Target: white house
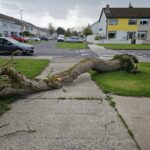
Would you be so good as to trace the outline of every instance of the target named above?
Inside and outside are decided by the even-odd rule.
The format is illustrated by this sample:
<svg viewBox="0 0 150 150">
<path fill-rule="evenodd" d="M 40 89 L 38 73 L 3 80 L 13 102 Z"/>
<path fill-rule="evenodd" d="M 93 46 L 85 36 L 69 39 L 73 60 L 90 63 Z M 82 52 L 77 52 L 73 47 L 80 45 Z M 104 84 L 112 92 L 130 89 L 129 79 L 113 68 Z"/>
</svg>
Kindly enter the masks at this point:
<svg viewBox="0 0 150 150">
<path fill-rule="evenodd" d="M 100 30 L 100 23 L 101 22 L 98 21 L 94 22 L 91 26 L 90 24 L 91 31 L 92 29 L 93 34 L 99 34 Z"/>
<path fill-rule="evenodd" d="M 23 28 L 23 32 L 26 31 L 27 31 L 35 35 L 40 37 L 43 36 L 49 36 L 49 32 L 48 29 L 38 27 L 30 23 L 25 21 L 21 22 L 21 20 L 8 16 L 4 15 L 5 14 L 0 14 L 0 36 L 11 36 L 20 35 Z"/>
<path fill-rule="evenodd" d="M 1 14 L 0 15 L 0 35 L 3 36 L 8 36 L 19 35 L 21 31 L 21 22 L 17 19 L 11 17 Z"/>
<path fill-rule="evenodd" d="M 100 42 L 105 43 L 141 43 L 150 43 L 150 8 L 137 8 L 130 5 L 129 7 L 125 8 L 113 8 L 108 5 L 104 8 L 102 9 L 99 21 L 100 21 L 100 35 L 104 37 L 102 41 L 101 39 Z"/>
</svg>

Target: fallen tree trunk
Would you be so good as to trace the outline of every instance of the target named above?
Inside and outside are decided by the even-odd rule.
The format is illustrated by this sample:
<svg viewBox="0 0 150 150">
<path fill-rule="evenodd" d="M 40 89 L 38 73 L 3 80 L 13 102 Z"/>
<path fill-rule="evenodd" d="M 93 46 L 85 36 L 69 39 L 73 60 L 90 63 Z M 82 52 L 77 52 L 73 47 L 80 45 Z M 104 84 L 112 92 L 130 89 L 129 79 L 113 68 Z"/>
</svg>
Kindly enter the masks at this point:
<svg viewBox="0 0 150 150">
<path fill-rule="evenodd" d="M 0 97 L 5 96 L 21 95 L 25 95 L 37 92 L 43 91 L 56 89 L 60 88 L 65 85 L 69 84 L 74 81 L 77 77 L 83 73 L 90 71 L 88 70 L 93 70 L 99 73 L 114 71 L 121 70 L 125 70 L 132 73 L 136 73 L 137 71 L 136 63 L 138 63 L 138 61 L 135 56 L 124 54 L 126 55 L 117 55 L 111 60 L 106 60 L 95 58 L 88 58 L 76 64 L 72 67 L 64 71 L 46 78 L 47 79 L 35 79 L 33 80 L 29 79 L 25 76 L 14 69 L 10 67 L 6 67 L 6 66 L 0 68 L 0 75 L 7 75 L 15 85 L 14 84 L 6 85 L 0 85 Z M 17 82 L 17 87 L 16 85 Z"/>
</svg>

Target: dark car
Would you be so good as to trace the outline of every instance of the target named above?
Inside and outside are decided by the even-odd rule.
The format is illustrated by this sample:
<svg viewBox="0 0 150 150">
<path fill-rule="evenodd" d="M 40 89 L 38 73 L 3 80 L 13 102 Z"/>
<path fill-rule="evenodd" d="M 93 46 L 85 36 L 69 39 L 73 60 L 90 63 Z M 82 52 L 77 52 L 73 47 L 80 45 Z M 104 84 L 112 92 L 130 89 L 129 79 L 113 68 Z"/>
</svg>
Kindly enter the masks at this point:
<svg viewBox="0 0 150 150">
<path fill-rule="evenodd" d="M 11 38 L 1 37 L 0 38 L 0 54 L 11 54 L 16 51 L 17 51 L 19 52 L 15 54 L 22 55 L 30 55 L 34 53 L 34 47 L 31 45 L 23 43 L 21 43 Z"/>
<path fill-rule="evenodd" d="M 47 41 L 49 40 L 48 37 L 42 36 L 44 37 L 39 38 L 42 40 Z"/>
</svg>

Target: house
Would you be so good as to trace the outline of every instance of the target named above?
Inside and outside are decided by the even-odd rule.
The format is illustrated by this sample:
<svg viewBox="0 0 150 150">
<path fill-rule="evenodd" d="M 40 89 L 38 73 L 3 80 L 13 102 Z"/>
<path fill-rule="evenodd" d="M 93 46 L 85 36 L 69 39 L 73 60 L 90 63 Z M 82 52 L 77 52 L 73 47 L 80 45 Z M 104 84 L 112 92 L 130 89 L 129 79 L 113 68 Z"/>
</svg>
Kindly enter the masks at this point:
<svg viewBox="0 0 150 150">
<path fill-rule="evenodd" d="M 27 31 L 38 37 L 45 36 L 50 36 L 50 34 L 48 30 L 49 29 L 43 28 L 41 28 L 34 25 L 28 22 L 23 21 L 23 32 L 26 31 Z"/>
<path fill-rule="evenodd" d="M 95 22 L 91 25 L 90 24 L 91 31 L 92 29 L 93 34 L 99 34 L 100 28 L 100 24 L 99 20 Z"/>
<path fill-rule="evenodd" d="M 36 36 L 40 37 L 43 36 L 49 36 L 49 33 L 48 29 L 42 28 L 36 26 L 31 23 L 24 21 L 22 21 L 18 19 L 8 16 L 4 15 L 5 14 L 0 14 L 0 36 L 10 36 L 21 35 L 21 32 L 27 31 L 35 35 Z"/>
<path fill-rule="evenodd" d="M 101 42 L 110 43 L 150 43 L 150 8 L 135 8 L 130 5 L 130 7 L 128 8 L 112 8 L 107 5 L 106 8 L 103 8 L 99 18 L 100 26 L 100 35 L 101 35 L 106 38 Z"/>
<path fill-rule="evenodd" d="M 0 35 L 3 36 L 10 36 L 19 35 L 21 31 L 21 21 L 19 21 L 19 20 L 12 17 L 7 16 L 3 14 L 0 14 Z"/>
</svg>

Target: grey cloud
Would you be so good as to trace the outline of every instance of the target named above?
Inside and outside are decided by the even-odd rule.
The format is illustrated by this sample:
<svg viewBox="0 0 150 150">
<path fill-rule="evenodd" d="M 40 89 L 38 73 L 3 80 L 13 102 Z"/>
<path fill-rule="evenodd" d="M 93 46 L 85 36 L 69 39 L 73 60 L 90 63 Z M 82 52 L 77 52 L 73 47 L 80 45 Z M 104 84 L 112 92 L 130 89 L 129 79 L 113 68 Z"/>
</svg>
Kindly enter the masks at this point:
<svg viewBox="0 0 150 150">
<path fill-rule="evenodd" d="M 150 1 L 148 0 L 0 0 L 0 5 L 7 10 L 8 10 L 8 14 L 13 11 L 15 12 L 13 13 L 18 13 L 19 9 L 23 9 L 24 11 L 24 15 L 29 16 L 32 18 L 35 16 L 37 17 L 39 16 L 40 18 L 45 15 L 45 13 L 49 14 L 49 16 L 58 20 L 65 20 L 67 17 L 69 10 L 73 10 L 77 9 L 79 13 L 80 20 L 84 19 L 85 18 L 89 18 L 94 21 L 98 20 L 102 7 L 105 7 L 107 3 L 108 4 L 113 7 L 127 7 L 129 4 L 130 1 L 135 7 L 146 7 L 150 6 Z"/>
<path fill-rule="evenodd" d="M 87 15 L 90 17 L 97 16 L 95 13 L 95 11 L 100 11 L 99 7 L 100 3 L 98 0 L 62 0 L 24 0 L 26 1 L 18 0 L 4 0 L 6 1 L 2 1 L 2 5 L 7 8 L 10 9 L 10 6 L 16 4 L 21 8 L 19 9 L 25 9 L 23 10 L 27 13 L 31 13 L 38 14 L 40 11 L 41 13 L 48 12 L 50 16 L 52 16 L 58 19 L 63 19 L 66 17 L 68 10 L 70 10 L 74 9 L 78 7 L 79 11 L 80 9 L 81 16 L 83 15 Z"/>
</svg>

